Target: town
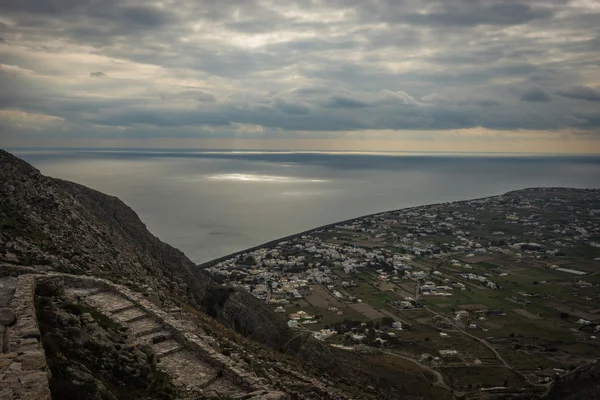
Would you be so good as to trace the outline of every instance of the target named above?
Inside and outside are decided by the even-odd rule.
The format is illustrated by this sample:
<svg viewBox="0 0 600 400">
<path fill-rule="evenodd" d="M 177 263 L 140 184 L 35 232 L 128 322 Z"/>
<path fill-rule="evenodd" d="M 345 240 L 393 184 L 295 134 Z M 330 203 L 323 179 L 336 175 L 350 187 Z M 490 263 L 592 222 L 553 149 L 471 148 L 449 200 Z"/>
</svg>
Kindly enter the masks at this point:
<svg viewBox="0 0 600 400">
<path fill-rule="evenodd" d="M 238 254 L 205 267 L 205 271 L 223 285 L 241 286 L 270 305 L 287 320 L 291 328 L 309 331 L 317 339 L 346 350 L 386 354 L 404 358 L 436 373 L 445 384 L 469 398 L 488 396 L 525 397 L 547 391 L 551 382 L 569 374 L 600 357 L 600 275 L 600 190 L 525 189 L 489 198 L 418 207 L 373 215 L 331 225 L 274 244 Z"/>
</svg>

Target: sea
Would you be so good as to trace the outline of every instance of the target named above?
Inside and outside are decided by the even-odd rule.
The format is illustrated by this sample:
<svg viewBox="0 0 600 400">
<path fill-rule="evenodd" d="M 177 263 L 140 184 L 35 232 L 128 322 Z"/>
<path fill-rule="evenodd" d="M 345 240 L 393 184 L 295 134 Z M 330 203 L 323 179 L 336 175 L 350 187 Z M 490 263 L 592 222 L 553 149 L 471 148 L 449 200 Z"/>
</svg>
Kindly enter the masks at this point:
<svg viewBox="0 0 600 400">
<path fill-rule="evenodd" d="M 600 188 L 600 155 L 589 155 L 473 153 L 349 152 L 318 152 L 197 149 L 56 149 L 21 148 L 8 150 L 31 163 L 44 174 L 73 181 L 118 197 L 134 209 L 152 233 L 181 250 L 197 264 L 281 237 L 327 224 L 363 215 L 413 206 L 485 197 L 530 187 L 551 187 Z"/>
</svg>

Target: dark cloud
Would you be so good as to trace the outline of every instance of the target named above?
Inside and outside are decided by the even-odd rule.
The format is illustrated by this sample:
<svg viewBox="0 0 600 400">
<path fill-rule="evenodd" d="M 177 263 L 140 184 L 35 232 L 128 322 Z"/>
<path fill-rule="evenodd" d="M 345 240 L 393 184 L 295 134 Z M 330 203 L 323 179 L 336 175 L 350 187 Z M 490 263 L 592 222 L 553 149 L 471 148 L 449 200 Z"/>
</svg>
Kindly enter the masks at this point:
<svg viewBox="0 0 600 400">
<path fill-rule="evenodd" d="M 434 25 L 440 24 L 454 26 L 501 25 L 507 26 L 522 24 L 537 19 L 546 19 L 552 16 L 552 10 L 541 8 L 535 8 L 526 3 L 509 2 L 465 1 L 445 1 L 439 11 L 428 14 L 423 14 L 409 15 L 406 18 L 421 24 Z"/>
<path fill-rule="evenodd" d="M 324 107 L 337 108 L 361 108 L 368 107 L 372 105 L 358 98 L 353 97 L 348 95 L 334 95 L 327 99 L 324 103 Z"/>
<path fill-rule="evenodd" d="M 125 7 L 118 9 L 116 15 L 125 22 L 156 28 L 161 26 L 173 20 L 173 16 L 168 12 L 151 7 L 131 6 L 129 7 Z"/>
<path fill-rule="evenodd" d="M 476 100 L 475 103 L 481 106 L 486 107 L 492 107 L 502 105 L 502 102 L 499 101 L 494 99 L 483 99 L 479 100 Z"/>
<path fill-rule="evenodd" d="M 294 131 L 422 130 L 475 128 L 548 130 L 572 126 L 593 132 L 598 126 L 595 108 L 600 96 L 591 79 L 599 68 L 600 37 L 597 33 L 598 10 L 556 0 L 353 0 L 264 2 L 257 0 L 178 0 L 148 3 L 126 0 L 7 0 L 0 2 L 0 12 L 9 22 L 2 25 L 2 37 L 12 45 L 0 47 L 3 65 L 0 69 L 0 107 L 57 116 L 77 124 L 79 135 L 86 135 L 86 127 L 102 126 L 118 135 L 127 126 L 142 135 L 145 128 L 177 128 L 212 129 L 213 133 L 247 125 L 263 127 L 273 132 Z M 537 103 L 524 108 L 524 101 Z"/>
<path fill-rule="evenodd" d="M 311 109 L 310 105 L 306 103 L 302 102 L 297 102 L 281 99 L 274 99 L 273 106 L 283 111 L 284 113 L 301 115 L 305 115 L 310 113 Z"/>
<path fill-rule="evenodd" d="M 557 91 L 557 94 L 561 96 L 573 99 L 589 101 L 594 102 L 600 102 L 600 90 L 590 87 L 580 85 L 574 87 Z"/>
<path fill-rule="evenodd" d="M 538 87 L 533 87 L 523 93 L 520 98 L 522 101 L 535 102 L 547 102 L 551 101 L 551 96 L 546 92 L 542 89 Z"/>
<path fill-rule="evenodd" d="M 163 93 L 160 93 L 161 98 L 166 99 L 172 98 L 179 99 L 188 99 L 195 100 L 199 102 L 207 103 L 211 103 L 217 101 L 217 98 L 213 94 L 196 89 L 191 89 L 189 90 L 185 90 L 171 95 Z"/>
</svg>

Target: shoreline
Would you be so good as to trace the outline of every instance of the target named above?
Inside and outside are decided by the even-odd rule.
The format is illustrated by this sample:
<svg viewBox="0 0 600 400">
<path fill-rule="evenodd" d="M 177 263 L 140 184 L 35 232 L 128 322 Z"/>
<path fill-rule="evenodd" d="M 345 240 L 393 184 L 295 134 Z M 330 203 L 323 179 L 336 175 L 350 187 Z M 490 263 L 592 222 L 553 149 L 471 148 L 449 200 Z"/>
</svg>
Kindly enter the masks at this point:
<svg viewBox="0 0 600 400">
<path fill-rule="evenodd" d="M 476 198 L 460 200 L 451 202 L 434 203 L 389 210 L 364 215 L 323 225 L 303 231 L 282 237 L 254 246 L 237 251 L 196 265 L 200 269 L 211 267 L 221 262 L 239 255 L 257 250 L 261 248 L 271 247 L 281 242 L 298 238 L 316 231 L 333 227 L 340 224 L 352 222 L 362 219 L 387 213 L 408 210 L 423 207 L 428 207 L 446 204 L 458 203 L 489 199 L 510 194 L 511 193 L 529 191 L 557 190 L 578 191 L 600 191 L 600 189 L 594 188 L 553 187 L 531 187 L 522 189 L 514 190 L 500 194 Z"/>
</svg>

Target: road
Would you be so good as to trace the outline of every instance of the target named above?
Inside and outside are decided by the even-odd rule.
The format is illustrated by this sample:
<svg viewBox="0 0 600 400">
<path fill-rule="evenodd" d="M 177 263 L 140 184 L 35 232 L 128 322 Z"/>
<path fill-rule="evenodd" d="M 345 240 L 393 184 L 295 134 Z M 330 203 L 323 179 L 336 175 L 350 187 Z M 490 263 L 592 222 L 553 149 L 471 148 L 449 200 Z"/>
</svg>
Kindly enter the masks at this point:
<svg viewBox="0 0 600 400">
<path fill-rule="evenodd" d="M 473 339 L 478 341 L 487 347 L 504 366 L 520 376 L 529 384 L 532 386 L 543 387 L 545 390 L 544 396 L 549 392 L 551 388 L 552 382 L 544 383 L 535 383 L 530 381 L 528 377 L 523 374 L 512 367 L 499 353 L 496 349 L 485 340 L 475 336 L 467 332 L 455 324 L 454 328 L 462 333 L 467 336 Z M 443 316 L 425 307 L 426 310 L 435 315 L 442 317 Z"/>
<path fill-rule="evenodd" d="M 383 353 L 404 359 L 411 362 L 415 364 L 421 368 L 433 374 L 436 378 L 436 382 L 434 382 L 434 385 L 442 387 L 452 392 L 452 388 L 445 383 L 442 374 L 426 365 L 423 364 L 414 359 L 391 352 L 382 350 L 382 354 Z"/>
</svg>

